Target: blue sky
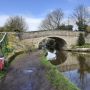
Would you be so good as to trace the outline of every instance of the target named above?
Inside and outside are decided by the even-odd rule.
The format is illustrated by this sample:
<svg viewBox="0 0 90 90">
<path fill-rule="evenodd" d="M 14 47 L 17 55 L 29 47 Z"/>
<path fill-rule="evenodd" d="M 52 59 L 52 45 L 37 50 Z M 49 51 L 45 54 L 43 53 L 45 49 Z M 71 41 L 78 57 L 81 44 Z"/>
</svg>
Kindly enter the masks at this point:
<svg viewBox="0 0 90 90">
<path fill-rule="evenodd" d="M 29 26 L 29 29 L 33 30 L 36 29 L 37 29 L 37 28 L 40 23 L 50 11 L 52 11 L 57 8 L 61 8 L 64 12 L 65 14 L 65 18 L 66 18 L 70 15 L 72 14 L 74 8 L 79 5 L 82 4 L 89 8 L 90 10 L 90 0 L 0 0 L 0 16 L 1 26 L 4 25 L 4 24 L 6 20 L 9 16 L 18 15 L 23 16 L 26 20 Z"/>
</svg>

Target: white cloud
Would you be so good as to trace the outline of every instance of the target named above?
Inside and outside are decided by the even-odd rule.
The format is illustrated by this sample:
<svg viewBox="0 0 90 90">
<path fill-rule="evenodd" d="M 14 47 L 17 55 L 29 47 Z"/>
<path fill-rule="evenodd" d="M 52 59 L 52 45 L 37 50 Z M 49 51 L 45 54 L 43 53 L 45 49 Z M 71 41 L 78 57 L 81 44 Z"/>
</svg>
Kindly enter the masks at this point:
<svg viewBox="0 0 90 90">
<path fill-rule="evenodd" d="M 43 19 L 44 18 L 35 18 L 31 16 L 19 15 L 22 16 L 25 20 L 26 22 L 28 27 L 28 31 L 36 31 L 40 29 L 38 28 Z M 5 23 L 6 21 L 9 17 L 9 15 L 0 15 L 0 27 L 2 27 Z M 71 19 L 69 18 L 69 24 L 73 25 L 76 30 L 76 27 L 75 22 Z M 68 23 L 68 19 L 66 18 L 64 18 L 64 20 L 62 22 L 67 25 Z M 89 9 L 90 9 L 90 8 L 89 7 Z"/>
<path fill-rule="evenodd" d="M 42 18 L 35 18 L 31 16 L 23 16 L 22 14 L 22 16 L 25 20 L 28 26 L 28 31 L 34 31 L 38 30 L 38 28 L 42 20 Z M 0 15 L 0 26 L 2 27 L 5 23 L 9 16 L 10 15 Z"/>
<path fill-rule="evenodd" d="M 87 9 L 90 14 L 90 6 L 88 7 L 87 8 Z"/>
<path fill-rule="evenodd" d="M 38 30 L 38 28 L 40 24 L 43 19 L 41 18 L 36 18 L 28 17 L 24 17 L 28 25 L 29 30 L 27 31 L 34 31 Z"/>
<path fill-rule="evenodd" d="M 5 23 L 9 16 L 7 15 L 0 15 L 0 26 L 2 27 Z"/>
</svg>

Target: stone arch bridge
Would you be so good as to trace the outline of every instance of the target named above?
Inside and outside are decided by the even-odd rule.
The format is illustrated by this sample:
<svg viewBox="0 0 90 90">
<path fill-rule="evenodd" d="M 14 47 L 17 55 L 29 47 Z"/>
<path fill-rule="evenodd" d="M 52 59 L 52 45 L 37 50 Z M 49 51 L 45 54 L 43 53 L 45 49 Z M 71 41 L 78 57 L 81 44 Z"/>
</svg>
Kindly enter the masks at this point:
<svg viewBox="0 0 90 90">
<path fill-rule="evenodd" d="M 30 40 L 28 41 L 32 43 L 36 46 L 34 47 L 38 47 L 39 43 L 44 39 L 49 37 L 53 37 L 53 38 L 57 37 L 66 42 L 67 49 L 68 48 L 72 47 L 71 46 L 76 44 L 77 42 L 77 38 L 78 40 L 79 33 L 83 33 L 84 32 L 70 31 L 66 31 L 54 30 L 50 30 L 52 31 L 49 30 L 47 31 L 38 31 L 28 32 L 24 33 L 22 37 L 24 38 L 22 39 L 25 39 Z M 63 42 L 58 41 L 61 43 Z"/>
</svg>

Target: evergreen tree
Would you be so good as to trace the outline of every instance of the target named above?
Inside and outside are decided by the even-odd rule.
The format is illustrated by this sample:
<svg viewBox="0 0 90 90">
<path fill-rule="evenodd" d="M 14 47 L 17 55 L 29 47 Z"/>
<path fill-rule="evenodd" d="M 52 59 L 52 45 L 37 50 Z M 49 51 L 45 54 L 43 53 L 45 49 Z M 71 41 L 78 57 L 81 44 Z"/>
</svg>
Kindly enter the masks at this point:
<svg viewBox="0 0 90 90">
<path fill-rule="evenodd" d="M 77 44 L 80 46 L 84 45 L 85 43 L 84 35 L 81 33 L 80 32 Z"/>
</svg>

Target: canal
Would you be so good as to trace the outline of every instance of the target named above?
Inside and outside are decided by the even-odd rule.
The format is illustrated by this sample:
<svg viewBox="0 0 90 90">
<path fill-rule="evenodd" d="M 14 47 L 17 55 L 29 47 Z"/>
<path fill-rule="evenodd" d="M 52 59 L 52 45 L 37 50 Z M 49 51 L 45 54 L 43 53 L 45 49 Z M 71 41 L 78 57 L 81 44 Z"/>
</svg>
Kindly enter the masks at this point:
<svg viewBox="0 0 90 90">
<path fill-rule="evenodd" d="M 90 90 L 90 53 L 78 53 L 80 52 L 76 53 L 64 51 L 57 51 L 56 54 L 56 59 L 54 54 L 53 56 L 53 52 L 51 56 L 52 56 L 52 60 L 49 60 L 51 63 L 57 67 L 59 71 L 63 73 L 65 77 L 66 77 L 73 83 L 82 90 Z M 47 53 L 49 54 L 51 52 Z M 49 56 L 50 56 L 50 55 L 46 55 Z"/>
</svg>

